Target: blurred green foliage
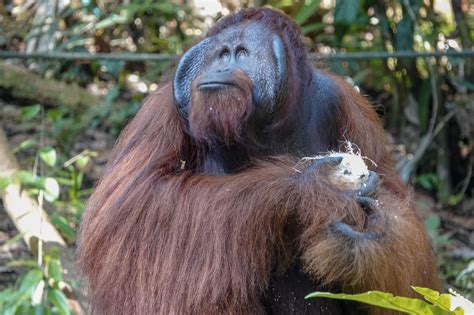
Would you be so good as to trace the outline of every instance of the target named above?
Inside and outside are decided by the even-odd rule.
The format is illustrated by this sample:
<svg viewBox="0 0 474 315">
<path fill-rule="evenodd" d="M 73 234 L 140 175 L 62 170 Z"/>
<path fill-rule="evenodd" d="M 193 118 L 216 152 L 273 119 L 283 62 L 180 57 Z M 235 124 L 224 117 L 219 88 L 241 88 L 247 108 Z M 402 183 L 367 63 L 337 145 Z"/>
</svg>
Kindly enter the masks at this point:
<svg viewBox="0 0 474 315">
<path fill-rule="evenodd" d="M 44 267 L 39 267 L 34 260 L 11 261 L 10 265 L 22 266 L 30 269 L 19 278 L 15 287 L 6 289 L 0 292 L 0 313 L 7 315 L 35 315 L 39 314 L 50 315 L 69 315 L 71 313 L 66 296 L 63 292 L 66 284 L 63 280 L 62 273 L 62 268 L 57 254 L 48 255 L 44 255 Z"/>
</svg>

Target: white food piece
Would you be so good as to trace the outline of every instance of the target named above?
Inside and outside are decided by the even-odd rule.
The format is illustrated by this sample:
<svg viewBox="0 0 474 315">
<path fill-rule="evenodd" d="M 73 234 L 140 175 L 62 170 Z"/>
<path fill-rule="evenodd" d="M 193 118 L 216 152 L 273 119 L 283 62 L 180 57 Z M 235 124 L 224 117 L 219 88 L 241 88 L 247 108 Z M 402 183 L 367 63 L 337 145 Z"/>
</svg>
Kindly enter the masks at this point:
<svg viewBox="0 0 474 315">
<path fill-rule="evenodd" d="M 345 152 L 329 152 L 328 154 L 311 157 L 305 157 L 298 164 L 313 160 L 331 157 L 342 157 L 341 164 L 334 166 L 327 165 L 327 174 L 331 182 L 340 189 L 360 189 L 368 182 L 369 170 L 364 160 L 368 158 L 363 157 L 358 149 L 355 150 L 353 144 L 349 141 L 345 141 Z"/>
<path fill-rule="evenodd" d="M 350 153 L 336 152 L 328 155 L 330 157 L 342 157 L 343 159 L 340 164 L 333 168 L 329 173 L 329 178 L 333 184 L 341 188 L 350 189 L 359 189 L 366 183 L 368 179 L 369 171 L 361 155 Z"/>
</svg>

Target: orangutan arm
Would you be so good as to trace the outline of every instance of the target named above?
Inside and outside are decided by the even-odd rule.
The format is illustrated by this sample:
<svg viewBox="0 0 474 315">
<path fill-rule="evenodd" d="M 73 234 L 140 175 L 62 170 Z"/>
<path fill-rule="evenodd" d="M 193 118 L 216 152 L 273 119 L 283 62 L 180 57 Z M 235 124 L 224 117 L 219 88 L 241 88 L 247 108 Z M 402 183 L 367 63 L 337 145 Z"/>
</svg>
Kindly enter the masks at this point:
<svg viewBox="0 0 474 315">
<path fill-rule="evenodd" d="M 320 181 L 322 176 L 317 172 L 305 174 L 299 184 L 299 192 L 302 201 L 298 209 L 300 220 L 304 226 L 300 241 L 305 271 L 324 283 L 341 288 L 347 292 L 361 292 L 371 290 L 381 290 L 408 296 L 414 295 L 411 285 L 439 288 L 435 259 L 431 244 L 422 222 L 415 212 L 412 194 L 401 182 L 391 164 L 381 123 L 376 114 L 363 96 L 358 93 L 340 78 L 328 75 L 338 89 L 333 101 L 335 105 L 334 124 L 339 124 L 340 140 L 348 140 L 358 146 L 370 169 L 378 173 L 381 180 L 373 190 L 364 192 L 361 197 L 357 192 L 346 191 L 334 192 L 337 187 L 312 187 L 311 185 Z M 318 194 L 318 198 L 310 197 L 314 194 Z"/>
</svg>

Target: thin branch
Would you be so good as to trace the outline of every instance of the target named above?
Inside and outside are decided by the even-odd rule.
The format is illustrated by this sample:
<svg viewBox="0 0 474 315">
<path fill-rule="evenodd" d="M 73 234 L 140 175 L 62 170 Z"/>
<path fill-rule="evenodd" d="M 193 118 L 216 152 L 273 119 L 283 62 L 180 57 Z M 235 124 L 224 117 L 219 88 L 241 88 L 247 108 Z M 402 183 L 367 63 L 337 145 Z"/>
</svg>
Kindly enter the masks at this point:
<svg viewBox="0 0 474 315">
<path fill-rule="evenodd" d="M 453 110 L 444 116 L 433 131 L 433 132 L 425 134 L 420 140 L 418 147 L 411 159 L 403 161 L 399 164 L 397 168 L 400 169 L 400 174 L 402 181 L 407 182 L 416 166 L 423 156 L 431 143 L 438 134 L 444 127 L 449 120 L 459 111 L 459 107 L 458 109 Z"/>
<path fill-rule="evenodd" d="M 13 58 L 18 59 L 71 60 L 81 60 L 85 61 L 94 60 L 108 60 L 115 61 L 138 62 L 150 61 L 165 62 L 173 61 L 177 60 L 179 56 L 166 54 L 136 53 L 101 53 L 97 54 L 74 52 L 63 52 L 53 51 L 45 53 L 24 53 L 16 51 L 0 51 L 0 59 L 6 59 Z M 474 50 L 467 49 L 462 51 L 433 51 L 429 52 L 401 51 L 390 52 L 384 51 L 378 51 L 339 53 L 324 54 L 320 53 L 313 53 L 308 55 L 310 60 L 358 60 L 383 59 L 395 58 L 402 59 L 406 59 L 449 56 L 450 57 L 463 57 L 470 58 L 474 57 Z"/>
</svg>

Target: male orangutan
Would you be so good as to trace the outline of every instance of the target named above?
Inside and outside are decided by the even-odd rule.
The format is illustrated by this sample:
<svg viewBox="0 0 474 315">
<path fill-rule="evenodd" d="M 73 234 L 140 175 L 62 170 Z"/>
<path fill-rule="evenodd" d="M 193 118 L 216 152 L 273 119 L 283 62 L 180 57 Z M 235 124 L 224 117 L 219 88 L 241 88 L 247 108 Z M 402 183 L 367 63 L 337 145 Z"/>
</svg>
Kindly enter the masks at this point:
<svg viewBox="0 0 474 315">
<path fill-rule="evenodd" d="M 79 248 L 79 263 L 86 281 L 93 312 L 101 314 L 344 314 L 380 311 L 326 299 L 304 300 L 306 294 L 322 289 L 345 293 L 379 290 L 410 296 L 410 285 L 437 287 L 437 279 L 433 253 L 422 223 L 414 212 L 411 194 L 400 182 L 391 165 L 380 120 L 367 101 L 343 80 L 327 72 L 313 68 L 307 58 L 299 27 L 284 14 L 270 9 L 253 8 L 222 18 L 204 39 L 184 54 L 178 65 L 173 79 L 147 98 L 138 114 L 123 132 L 103 176 L 89 202 L 83 219 Z M 302 170 L 295 170 L 295 166 L 301 158 L 339 150 L 344 139 L 357 145 L 362 153 L 373 161 L 367 186 L 354 190 L 341 188 L 329 181 L 326 175 L 328 169 L 338 165 L 340 159 L 331 157 L 315 160 Z"/>
</svg>

